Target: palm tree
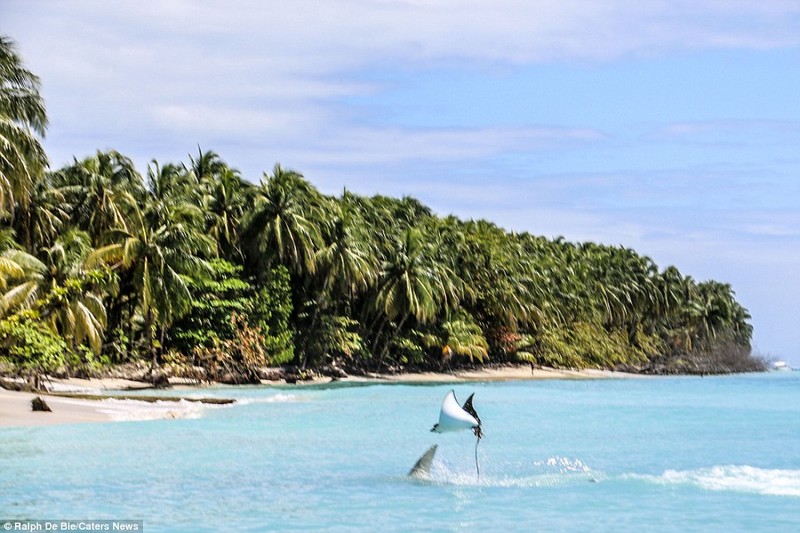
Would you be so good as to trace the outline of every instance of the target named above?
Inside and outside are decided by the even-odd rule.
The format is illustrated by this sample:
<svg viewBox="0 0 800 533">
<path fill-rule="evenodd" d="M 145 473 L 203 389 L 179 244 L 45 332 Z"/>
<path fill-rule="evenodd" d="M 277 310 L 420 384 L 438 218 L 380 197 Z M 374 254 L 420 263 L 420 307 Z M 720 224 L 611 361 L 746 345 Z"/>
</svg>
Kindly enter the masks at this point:
<svg viewBox="0 0 800 533">
<path fill-rule="evenodd" d="M 68 280 L 65 285 L 54 289 L 43 302 L 41 314 L 42 318 L 50 327 L 53 332 L 57 333 L 66 341 L 68 346 L 75 348 L 85 341 L 96 355 L 101 352 L 104 332 L 106 325 L 106 311 L 101 296 L 78 280 Z"/>
<path fill-rule="evenodd" d="M 708 341 L 712 341 L 716 338 L 736 331 L 741 325 L 737 323 L 740 316 L 748 315 L 743 309 L 738 309 L 734 297 L 733 289 L 730 284 L 713 281 L 706 281 L 698 285 L 698 301 L 700 305 L 700 312 L 697 317 L 700 331 L 702 332 L 702 338 Z"/>
<path fill-rule="evenodd" d="M 123 228 L 126 224 L 125 206 L 130 203 L 130 199 L 142 199 L 144 195 L 144 186 L 141 176 L 137 173 L 131 160 L 116 151 L 103 152 L 99 151 L 95 154 L 60 170 L 54 177 L 54 183 L 70 202 L 72 223 L 89 233 L 94 247 L 101 245 L 106 232 L 113 228 Z M 126 200 L 126 196 L 132 197 Z"/>
<path fill-rule="evenodd" d="M 662 321 L 669 321 L 677 314 L 682 300 L 681 296 L 683 291 L 684 277 L 675 266 L 666 267 L 657 279 L 657 289 L 660 294 L 660 298 L 663 304 L 662 311 L 660 317 Z"/>
<path fill-rule="evenodd" d="M 355 299 L 366 292 L 374 285 L 377 275 L 377 259 L 366 238 L 353 221 L 353 214 L 344 203 L 336 205 L 339 215 L 323 227 L 324 243 L 315 255 L 316 276 L 309 280 L 301 289 L 300 301 L 305 305 L 297 314 L 299 319 L 310 317 L 310 323 L 299 325 L 299 329 L 306 330 L 313 339 L 304 337 L 298 338 L 297 347 L 304 369 L 309 359 L 326 352 L 325 344 L 318 341 L 323 338 L 330 339 L 343 335 L 357 335 L 346 332 L 330 332 L 339 325 L 339 329 L 346 329 L 345 324 L 354 325 L 358 323 L 343 315 L 351 313 Z"/>
<path fill-rule="evenodd" d="M 198 157 L 196 159 L 190 155 L 190 164 L 187 170 L 192 172 L 198 182 L 218 177 L 225 171 L 230 170 L 228 167 L 214 151 L 209 151 L 203 152 L 198 145 Z"/>
<path fill-rule="evenodd" d="M 200 184 L 193 172 L 186 170 L 185 166 L 172 164 L 161 165 L 158 161 L 152 160 L 148 166 L 147 179 L 147 195 L 149 200 L 163 204 L 188 203 L 199 206 L 201 197 Z"/>
<path fill-rule="evenodd" d="M 5 36 L 0 36 L 0 218 L 13 212 L 15 203 L 24 208 L 30 203 L 30 188 L 47 167 L 48 163 L 46 155 L 37 135 L 43 137 L 47 126 L 47 120 L 43 98 L 39 95 L 40 79 L 23 67 L 21 58 L 16 51 L 13 41 Z"/>
<path fill-rule="evenodd" d="M 101 298 L 101 291 L 107 288 L 107 279 L 102 272 L 86 269 L 84 265 L 84 261 L 91 249 L 88 235 L 84 232 L 73 231 L 63 235 L 52 247 L 40 249 L 40 258 L 45 268 L 41 283 L 49 291 L 37 305 L 42 318 L 52 331 L 64 338 L 68 345 L 74 348 L 85 341 L 96 354 L 101 351 L 104 330 L 106 325 L 106 310 Z"/>
<path fill-rule="evenodd" d="M 425 254 L 425 244 L 419 231 L 410 229 L 405 232 L 402 240 L 398 242 L 395 254 L 383 262 L 378 285 L 377 304 L 388 320 L 400 320 L 400 330 L 404 321 L 412 316 L 422 324 L 432 321 L 441 306 L 440 296 L 447 296 L 441 289 L 440 280 L 435 266 Z"/>
<path fill-rule="evenodd" d="M 349 302 L 360 292 L 364 292 L 375 283 L 377 275 L 377 263 L 375 255 L 353 221 L 353 216 L 346 206 L 340 206 L 340 213 L 327 228 L 324 246 L 316 252 L 315 262 L 322 277 L 322 297 L 335 302 L 341 298 Z"/>
<path fill-rule="evenodd" d="M 66 200 L 62 192 L 54 187 L 51 175 L 46 174 L 35 180 L 31 189 L 29 205 L 24 209 L 19 209 L 15 211 L 12 224 L 17 234 L 21 236 L 21 243 L 24 249 L 31 253 L 35 253 L 36 249 L 53 245 L 56 238 L 69 217 Z"/>
<path fill-rule="evenodd" d="M 214 251 L 214 242 L 200 230 L 197 221 L 199 210 L 187 204 L 174 204 L 159 202 L 152 199 L 141 209 L 135 205 L 128 206 L 132 212 L 130 227 L 113 230 L 108 234 L 112 244 L 97 249 L 90 255 L 89 264 L 93 265 L 102 262 L 129 273 L 137 298 L 138 309 L 144 319 L 144 333 L 147 350 L 151 356 L 153 367 L 159 364 L 155 341 L 155 329 L 160 326 L 162 339 L 167 326 L 188 310 L 191 297 L 185 278 L 205 277 L 210 272 L 203 256 L 210 257 Z"/>
<path fill-rule="evenodd" d="M 463 240 L 455 249 L 448 250 L 448 254 L 458 259 L 459 272 L 474 296 L 464 305 L 476 318 L 487 333 L 498 330 L 508 330 L 515 332 L 521 327 L 537 327 L 545 319 L 541 310 L 544 300 L 543 285 L 530 253 L 524 248 L 522 239 L 509 235 L 493 224 L 482 220 L 477 222 L 471 221 L 464 225 Z"/>
<path fill-rule="evenodd" d="M 240 235 L 241 221 L 247 205 L 247 192 L 252 186 L 243 180 L 235 170 L 225 167 L 217 176 L 205 177 L 202 182 L 204 193 L 203 203 L 206 220 L 206 233 L 216 240 L 219 255 L 229 259 L 234 258 L 242 259 L 241 239 Z"/>
<path fill-rule="evenodd" d="M 3 292 L 0 298 L 0 318 L 12 311 L 19 308 L 27 308 L 32 306 L 40 293 L 46 266 L 34 256 L 15 248 L 7 248 L 0 256 L 0 288 Z"/>
<path fill-rule="evenodd" d="M 407 229 L 400 240 L 395 243 L 396 247 L 394 254 L 383 261 L 377 284 L 374 305 L 379 312 L 378 321 L 382 324 L 374 338 L 374 346 L 378 346 L 381 341 L 382 330 L 388 322 L 396 322 L 395 333 L 400 332 L 408 319 L 414 319 L 420 325 L 431 323 L 443 309 L 456 308 L 464 293 L 464 283 L 450 268 L 437 262 L 430 243 L 425 241 L 419 230 Z M 390 339 L 385 339 L 381 353 L 381 361 L 389 349 Z"/>
<path fill-rule="evenodd" d="M 316 252 L 321 243 L 320 222 L 325 219 L 319 214 L 323 211 L 324 200 L 317 190 L 312 186 L 298 173 L 282 169 L 277 163 L 271 176 L 265 174 L 260 187 L 256 192 L 254 205 L 251 212 L 245 217 L 243 237 L 251 261 L 263 263 L 258 271 L 265 271 L 274 264 L 283 264 L 296 275 L 313 274 L 316 268 L 315 259 Z"/>
<path fill-rule="evenodd" d="M 750 349 L 753 332 L 753 327 L 749 322 L 752 318 L 748 310 L 735 300 L 731 304 L 731 312 L 730 316 L 731 324 L 730 328 L 733 334 L 735 343 Z"/>
<path fill-rule="evenodd" d="M 69 346 L 76 347 L 85 341 L 98 354 L 101 348 L 106 317 L 105 308 L 99 295 L 101 289 L 106 288 L 103 275 L 99 272 L 92 272 L 84 268 L 83 262 L 90 248 L 88 236 L 82 232 L 68 232 L 50 247 L 40 249 L 38 258 L 19 250 L 6 250 L 0 258 L 0 288 L 7 290 L 0 299 L 0 317 L 15 309 L 33 308 L 53 332 L 63 337 Z M 14 285 L 10 289 L 7 282 L 9 277 L 14 279 Z"/>
</svg>

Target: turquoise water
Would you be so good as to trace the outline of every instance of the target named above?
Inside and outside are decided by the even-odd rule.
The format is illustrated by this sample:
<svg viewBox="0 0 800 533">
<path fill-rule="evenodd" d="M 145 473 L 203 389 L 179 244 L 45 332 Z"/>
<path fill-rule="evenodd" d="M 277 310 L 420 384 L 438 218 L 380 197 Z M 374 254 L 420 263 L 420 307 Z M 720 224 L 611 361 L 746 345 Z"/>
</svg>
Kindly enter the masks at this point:
<svg viewBox="0 0 800 533">
<path fill-rule="evenodd" d="M 728 377 L 486 383 L 425 386 L 399 385 L 344 386 L 323 388 L 221 388 L 207 394 L 242 399 L 238 406 L 201 408 L 192 419 L 0 429 L 0 518 L 35 519 L 142 519 L 148 531 L 798 531 L 800 522 L 800 372 Z M 446 392 L 453 387 L 462 402 L 474 390 L 474 404 L 483 421 L 485 436 L 478 449 L 482 476 L 477 478 L 474 461 L 475 438 L 468 432 L 438 435 L 429 432 Z M 411 480 L 404 475 L 431 444 L 440 444 L 430 481 Z"/>
</svg>

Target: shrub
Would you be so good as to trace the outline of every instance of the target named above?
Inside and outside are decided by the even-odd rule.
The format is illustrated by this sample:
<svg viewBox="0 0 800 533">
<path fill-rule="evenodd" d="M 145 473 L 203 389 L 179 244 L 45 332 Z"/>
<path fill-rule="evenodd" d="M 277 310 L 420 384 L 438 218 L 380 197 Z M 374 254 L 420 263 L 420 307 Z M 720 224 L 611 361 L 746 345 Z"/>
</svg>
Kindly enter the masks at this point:
<svg viewBox="0 0 800 533">
<path fill-rule="evenodd" d="M 36 376 L 49 373 L 55 373 L 63 369 L 67 364 L 69 358 L 75 355 L 69 349 L 64 340 L 57 336 L 41 322 L 37 313 L 33 311 L 23 311 L 10 316 L 0 321 L 0 356 L 12 365 L 16 371 L 24 375 Z"/>
</svg>

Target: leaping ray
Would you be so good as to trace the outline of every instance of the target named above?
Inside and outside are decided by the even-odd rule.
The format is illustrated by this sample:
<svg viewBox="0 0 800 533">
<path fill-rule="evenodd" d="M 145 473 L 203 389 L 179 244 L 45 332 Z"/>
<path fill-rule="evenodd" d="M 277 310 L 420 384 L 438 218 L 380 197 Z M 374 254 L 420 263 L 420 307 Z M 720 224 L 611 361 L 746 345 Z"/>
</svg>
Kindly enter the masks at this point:
<svg viewBox="0 0 800 533">
<path fill-rule="evenodd" d="M 473 429 L 477 436 L 480 431 L 480 421 L 472 405 L 472 398 L 474 394 L 470 396 L 463 408 L 458 403 L 455 396 L 454 390 L 450 390 L 446 395 L 441 408 L 438 423 L 434 425 L 430 431 L 440 433 L 454 431 L 459 431 L 465 429 Z"/>
<path fill-rule="evenodd" d="M 472 402 L 474 393 L 469 396 L 463 407 L 460 406 L 455 396 L 454 390 L 450 390 L 446 395 L 441 408 L 438 423 L 434 425 L 430 431 L 440 433 L 451 431 L 457 431 L 465 429 L 472 429 L 476 437 L 475 456 L 476 469 L 478 477 L 480 476 L 480 470 L 478 462 L 478 455 L 477 450 L 478 444 L 483 435 L 481 427 L 481 422 Z"/>
<path fill-rule="evenodd" d="M 430 470 L 438 445 L 433 445 L 420 457 L 409 472 L 407 476 L 411 477 L 427 479 L 430 475 Z"/>
</svg>

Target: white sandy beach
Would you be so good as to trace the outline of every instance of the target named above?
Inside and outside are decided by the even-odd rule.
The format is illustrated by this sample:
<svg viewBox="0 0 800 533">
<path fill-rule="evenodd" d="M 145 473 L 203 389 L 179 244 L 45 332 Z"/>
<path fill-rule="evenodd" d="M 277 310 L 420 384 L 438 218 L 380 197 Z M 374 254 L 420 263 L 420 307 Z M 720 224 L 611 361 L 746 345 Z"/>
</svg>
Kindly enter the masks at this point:
<svg viewBox="0 0 800 533">
<path fill-rule="evenodd" d="M 37 426 L 86 422 L 105 422 L 113 420 L 110 414 L 101 411 L 97 402 L 89 400 L 77 400 L 66 398 L 42 396 L 53 411 L 49 412 L 32 412 L 31 407 L 31 401 L 37 394 L 22 392 L 14 392 L 0 389 L 0 427 L 25 426 Z"/>
<path fill-rule="evenodd" d="M 165 402 L 149 403 L 132 400 L 99 400 L 70 398 L 48 395 L 42 395 L 53 412 L 32 412 L 31 401 L 37 394 L 10 391 L 0 388 L 0 427 L 37 426 L 60 424 L 183 418 L 199 417 L 203 406 L 186 402 Z M 352 381 L 382 383 L 449 383 L 453 382 L 576 379 L 637 378 L 644 376 L 600 370 L 559 370 L 547 368 L 536 368 L 533 372 L 528 365 L 506 367 L 448 373 L 428 372 L 424 373 L 376 374 L 365 377 L 353 377 L 339 380 L 343 382 Z M 52 392 L 81 392 L 100 395 L 105 391 L 149 388 L 149 384 L 121 379 L 71 379 L 49 379 L 48 386 Z M 190 388 L 184 385 L 177 389 L 178 395 Z M 203 387 L 191 387 L 192 391 Z M 273 382 L 263 382 L 267 385 Z"/>
<path fill-rule="evenodd" d="M 206 406 L 194 402 L 180 401 L 168 401 L 150 402 L 112 398 L 97 400 L 10 391 L 0 388 L 0 427 L 41 426 L 63 424 L 168 419 L 193 418 L 199 417 Z M 58 391 L 83 392 L 101 395 L 104 390 L 118 390 L 123 387 L 113 389 L 103 380 L 81 380 L 92 387 L 79 387 L 67 382 L 53 388 Z M 31 408 L 31 400 L 37 395 L 42 397 L 51 409 L 51 412 L 34 412 Z"/>
</svg>

